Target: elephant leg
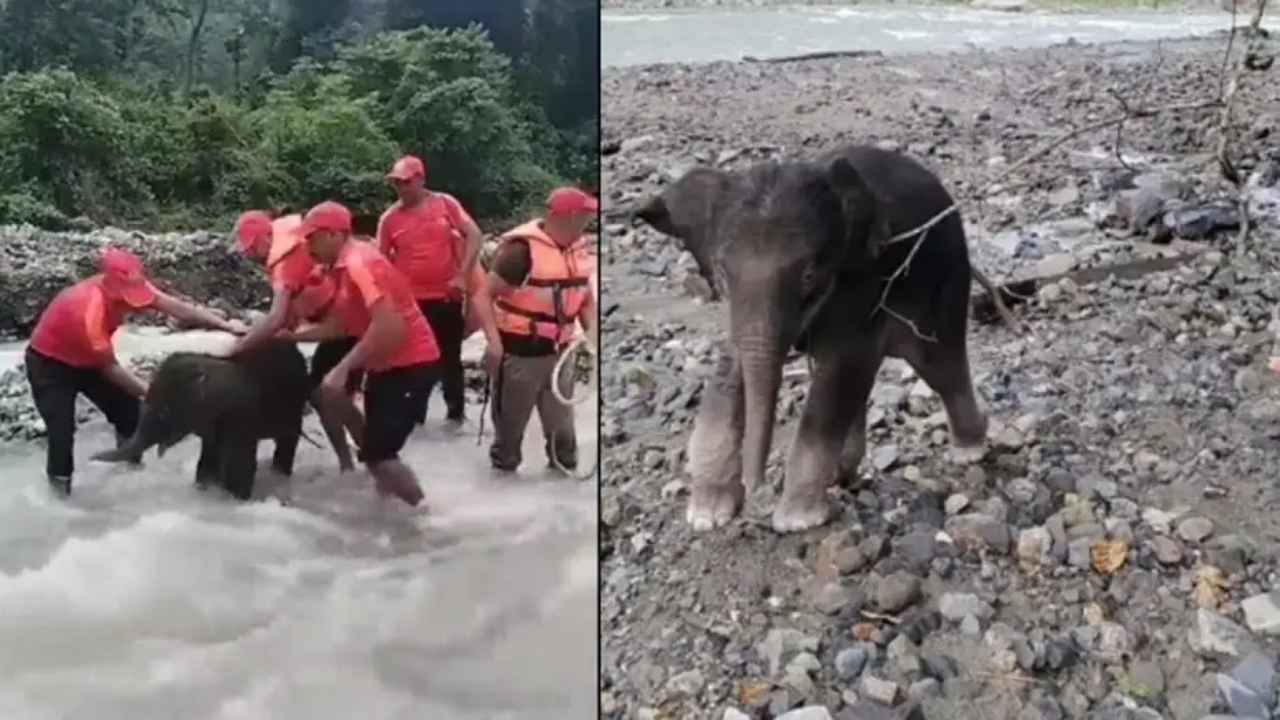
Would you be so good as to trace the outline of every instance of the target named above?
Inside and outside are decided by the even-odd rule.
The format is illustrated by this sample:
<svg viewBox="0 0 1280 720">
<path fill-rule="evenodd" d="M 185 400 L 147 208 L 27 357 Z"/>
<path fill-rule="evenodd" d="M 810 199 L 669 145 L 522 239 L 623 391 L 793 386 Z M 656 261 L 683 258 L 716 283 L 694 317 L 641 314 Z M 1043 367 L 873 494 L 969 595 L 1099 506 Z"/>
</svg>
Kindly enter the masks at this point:
<svg viewBox="0 0 1280 720">
<path fill-rule="evenodd" d="M 228 431 L 221 434 L 218 450 L 218 482 L 236 498 L 242 500 L 250 499 L 254 485 L 256 470 L 256 456 L 257 442 L 251 433 L 243 431 Z"/>
<path fill-rule="evenodd" d="M 972 382 L 966 344 L 962 335 L 958 340 L 942 343 L 931 343 L 916 339 L 903 343 L 903 357 L 932 390 L 942 399 L 947 415 L 955 458 L 961 462 L 974 462 L 983 455 L 988 420 L 979 404 Z"/>
<path fill-rule="evenodd" d="M 218 481 L 219 475 L 218 430 L 215 426 L 214 434 L 207 436 L 201 436 L 200 441 L 200 452 L 196 470 L 196 484 L 202 488 Z"/>
<path fill-rule="evenodd" d="M 695 531 L 704 531 L 726 525 L 742 508 L 745 492 L 741 477 L 742 471 L 741 449 L 745 419 L 744 386 L 741 366 L 737 359 L 724 355 L 716 372 L 704 388 L 699 409 L 687 447 L 687 469 L 692 479 L 691 495 L 686 512 L 686 520 Z"/>
<path fill-rule="evenodd" d="M 830 512 L 826 491 L 840 473 L 842 454 L 848 440 L 852 440 L 859 458 L 865 449 L 865 415 L 866 405 L 881 359 L 880 355 L 863 350 L 819 359 L 815 364 L 808 398 L 788 460 L 781 498 L 773 514 L 772 525 L 777 532 L 784 533 L 805 530 L 822 525 L 828 520 Z"/>
<path fill-rule="evenodd" d="M 866 451 L 866 435 L 867 403 L 874 385 L 878 371 L 883 361 L 883 354 L 877 350 L 872 354 L 849 360 L 848 394 L 846 398 L 854 413 L 840 456 L 837 479 L 855 478 Z M 815 391 L 811 386 L 811 398 Z"/>
<path fill-rule="evenodd" d="M 275 447 L 272 462 L 273 470 L 285 476 L 291 476 L 295 461 L 296 453 L 301 437 L 300 422 L 297 427 L 291 427 L 286 431 L 273 436 Z"/>
</svg>

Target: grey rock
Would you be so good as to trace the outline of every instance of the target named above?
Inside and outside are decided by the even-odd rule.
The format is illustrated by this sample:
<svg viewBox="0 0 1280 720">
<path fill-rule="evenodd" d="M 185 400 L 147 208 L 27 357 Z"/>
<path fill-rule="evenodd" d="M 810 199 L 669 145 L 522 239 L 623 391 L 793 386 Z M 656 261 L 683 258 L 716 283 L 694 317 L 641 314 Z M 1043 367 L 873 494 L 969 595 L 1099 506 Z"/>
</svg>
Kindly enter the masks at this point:
<svg viewBox="0 0 1280 720">
<path fill-rule="evenodd" d="M 1125 627 L 1115 622 L 1103 622 L 1096 625 L 1080 626 L 1073 629 L 1072 636 L 1077 645 L 1089 653 L 1105 661 L 1116 661 L 1121 659 L 1132 650 L 1132 639 Z"/>
<path fill-rule="evenodd" d="M 1259 652 L 1255 652 L 1249 655 L 1232 669 L 1230 674 L 1233 678 L 1265 699 L 1272 698 L 1276 691 L 1276 683 L 1277 675 L 1274 661 L 1270 656 Z"/>
<path fill-rule="evenodd" d="M 1016 720 L 1064 720 L 1065 716 L 1063 709 L 1055 698 L 1041 694 L 1037 694 L 1021 710 Z"/>
<path fill-rule="evenodd" d="M 784 656 L 801 651 L 817 652 L 820 642 L 815 638 L 808 637 L 801 632 L 793 629 L 774 628 L 768 632 L 765 639 L 757 645 L 757 651 L 760 657 L 768 663 L 770 677 L 775 676 L 781 667 Z"/>
<path fill-rule="evenodd" d="M 722 716 L 722 720 L 751 720 L 750 716 L 735 708 L 730 707 L 726 708 Z"/>
<path fill-rule="evenodd" d="M 918 600 L 920 596 L 920 578 L 905 572 L 896 572 L 881 581 L 876 590 L 876 599 L 878 607 L 885 612 L 898 612 Z"/>
<path fill-rule="evenodd" d="M 1131 666 L 1129 674 L 1132 682 L 1143 690 L 1147 695 L 1156 696 L 1163 694 L 1165 689 L 1165 676 L 1160 664 L 1154 661 L 1138 661 Z"/>
<path fill-rule="evenodd" d="M 969 498 L 965 495 L 960 493 L 949 495 L 944 504 L 944 508 L 947 515 L 957 515 L 969 506 L 970 502 Z"/>
<path fill-rule="evenodd" d="M 913 683 L 908 687 L 907 696 L 911 702 L 922 703 L 928 699 L 940 696 L 942 692 L 942 687 L 940 682 L 933 678 L 924 678 Z"/>
<path fill-rule="evenodd" d="M 1199 543 L 1211 535 L 1214 528 L 1212 521 L 1201 517 L 1190 517 L 1183 520 L 1178 524 L 1177 531 L 1178 535 L 1185 541 L 1191 543 Z"/>
<path fill-rule="evenodd" d="M 949 518 L 946 523 L 946 531 L 959 545 L 977 548 L 983 547 L 1002 555 L 1008 552 L 1010 543 L 1009 527 L 1004 523 L 989 516 L 977 513 L 970 513 Z"/>
<path fill-rule="evenodd" d="M 794 709 L 777 716 L 775 720 L 833 720 L 833 717 L 828 709 L 824 706 L 811 705 Z"/>
<path fill-rule="evenodd" d="M 860 687 L 863 694 L 870 699 L 886 705 L 893 705 L 898 697 L 899 686 L 895 683 L 869 675 L 863 675 Z"/>
<path fill-rule="evenodd" d="M 1070 541 L 1068 548 L 1068 562 L 1071 566 L 1083 569 L 1088 569 L 1091 563 L 1090 550 L 1094 542 L 1094 537 L 1084 537 Z"/>
<path fill-rule="evenodd" d="M 967 636 L 978 636 L 981 632 L 981 624 L 977 617 L 968 614 L 960 623 L 960 629 L 963 634 Z"/>
<path fill-rule="evenodd" d="M 666 686 L 668 692 L 678 696 L 696 698 L 705 685 L 705 678 L 699 670 L 695 669 L 669 677 Z"/>
<path fill-rule="evenodd" d="M 864 645 L 856 645 L 842 650 L 836 655 L 835 664 L 837 675 L 844 680 L 856 679 L 862 672 L 870 658 L 870 654 Z"/>
<path fill-rule="evenodd" d="M 1153 551 L 1157 559 L 1162 563 L 1168 565 L 1180 564 L 1183 558 L 1183 553 L 1181 548 L 1177 542 L 1165 536 L 1156 536 L 1151 542 Z"/>
<path fill-rule="evenodd" d="M 1188 633 L 1188 640 L 1193 650 L 1204 656 L 1225 655 L 1236 657 L 1247 655 L 1256 649 L 1256 644 L 1246 630 L 1227 618 L 1209 610 L 1199 608 L 1196 614 L 1196 626 Z"/>
<path fill-rule="evenodd" d="M 833 581 L 824 584 L 817 593 L 813 601 L 814 607 L 825 614 L 835 615 L 848 606 L 852 596 L 851 591 L 838 582 Z"/>
<path fill-rule="evenodd" d="M 1022 562 L 1034 565 L 1044 562 L 1050 557 L 1053 542 L 1052 537 L 1048 530 L 1042 527 L 1026 528 L 1019 533 L 1016 550 L 1017 556 Z"/>
<path fill-rule="evenodd" d="M 1165 198 L 1161 193 L 1150 188 L 1138 188 L 1134 190 L 1121 192 L 1117 197 L 1115 206 L 1116 212 L 1124 226 L 1135 232 L 1144 230 L 1159 218 L 1164 209 Z"/>
<path fill-rule="evenodd" d="M 959 621 L 970 615 L 983 619 L 989 619 L 995 614 L 991 606 L 974 594 L 958 593 L 944 593 L 938 600 L 938 611 L 946 620 Z"/>
<path fill-rule="evenodd" d="M 883 472 L 891 468 L 897 461 L 899 457 L 899 453 L 898 448 L 894 445 L 883 445 L 878 447 L 873 451 L 871 459 L 873 467 L 878 471 Z"/>
<path fill-rule="evenodd" d="M 1229 706 L 1235 715 L 1245 718 L 1266 718 L 1269 714 L 1267 703 L 1253 690 L 1228 675 L 1218 673 L 1215 677 L 1220 696 Z"/>
<path fill-rule="evenodd" d="M 921 665 L 918 649 L 905 634 L 899 634 L 889 645 L 886 650 L 887 656 L 900 674 L 909 675 L 920 671 Z"/>
<path fill-rule="evenodd" d="M 1240 603 L 1245 615 L 1245 622 L 1249 629 L 1255 632 L 1271 636 L 1280 635 L 1280 592 L 1273 592 L 1251 596 Z"/>
</svg>

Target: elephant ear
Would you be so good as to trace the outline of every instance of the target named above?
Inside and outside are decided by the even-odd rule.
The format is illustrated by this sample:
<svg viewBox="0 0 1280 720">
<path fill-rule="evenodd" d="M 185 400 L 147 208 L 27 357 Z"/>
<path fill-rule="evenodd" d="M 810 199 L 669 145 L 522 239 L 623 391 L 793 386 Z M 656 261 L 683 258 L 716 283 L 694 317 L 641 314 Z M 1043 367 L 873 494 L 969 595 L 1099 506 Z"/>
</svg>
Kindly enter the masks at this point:
<svg viewBox="0 0 1280 720">
<path fill-rule="evenodd" d="M 834 159 L 827 170 L 828 181 L 840 199 L 843 213 L 845 238 L 847 245 L 846 266 L 869 265 L 874 263 L 884 251 L 891 236 L 891 232 L 884 206 L 872 192 L 864 177 L 846 157 Z"/>
<path fill-rule="evenodd" d="M 680 239 L 697 263 L 702 274 L 710 281 L 714 274 L 712 259 L 715 255 L 717 242 L 716 225 L 733 186 L 733 178 L 730 174 L 710 168 L 698 167 L 690 170 L 673 183 L 635 209 L 632 215 L 665 235 Z"/>
</svg>

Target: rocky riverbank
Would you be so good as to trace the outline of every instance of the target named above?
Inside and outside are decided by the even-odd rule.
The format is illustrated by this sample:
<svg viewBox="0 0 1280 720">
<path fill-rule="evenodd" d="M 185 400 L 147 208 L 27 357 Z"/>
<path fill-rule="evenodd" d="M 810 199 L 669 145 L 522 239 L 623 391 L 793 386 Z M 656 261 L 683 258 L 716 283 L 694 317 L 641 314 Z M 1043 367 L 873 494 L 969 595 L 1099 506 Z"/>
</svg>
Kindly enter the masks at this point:
<svg viewBox="0 0 1280 720">
<path fill-rule="evenodd" d="M 1280 298 L 1280 193 L 1275 186 L 1280 110 L 1279 70 L 1251 73 L 1237 100 L 1232 159 L 1251 182 L 1253 231 L 1247 247 L 1236 244 L 1238 219 L 1215 162 L 1217 109 L 1183 110 L 1125 123 L 1118 158 L 1115 127 L 1081 134 L 1041 160 L 1008 172 L 1020 157 L 1066 131 L 1131 108 L 1194 104 L 1217 97 L 1225 37 L 1208 40 L 934 56 L 847 59 L 783 64 L 727 63 L 606 70 L 603 80 L 605 160 L 602 554 L 602 704 L 607 718 L 854 720 L 885 718 L 1057 720 L 1063 718 L 1200 720 L 1215 712 L 1263 718 L 1274 708 L 1280 577 L 1280 485 L 1280 382 L 1264 368 L 1275 341 L 1272 317 Z M 721 531 L 695 536 L 685 525 L 684 447 L 703 383 L 722 352 L 725 307 L 708 301 L 691 259 L 669 240 L 628 221 L 624 210 L 696 162 L 731 168 L 856 141 L 895 147 L 934 168 L 958 197 L 986 188 L 984 203 L 966 202 L 963 211 L 976 264 L 998 279 L 1178 256 L 1167 270 L 1084 285 L 1068 280 L 1048 284 L 1018 313 L 1028 332 L 974 323 L 969 340 L 976 384 L 991 414 L 990 453 L 977 467 L 950 466 L 942 404 L 902 363 L 886 363 L 871 400 L 867 460 L 854 486 L 832 491 L 840 514 L 824 528 L 780 537 L 766 523 L 807 388 L 804 360 L 788 364 L 769 478 L 738 522 Z"/>
<path fill-rule="evenodd" d="M 911 5 L 968 5 L 975 8 L 1017 12 L 1039 9 L 1058 11 L 1084 10 L 1094 12 L 1103 9 L 1158 9 L 1163 11 L 1225 9 L 1229 11 L 1231 0 L 1176 0 L 1172 2 L 1161 2 L 1156 5 L 1138 0 L 1101 7 L 1094 3 L 1076 3 L 1068 0 L 949 0 L 915 0 Z M 856 6 L 865 4 L 850 0 L 602 0 L 602 10 L 609 11 L 696 10 L 721 9 L 756 9 L 790 7 L 823 7 Z M 1248 2 L 1242 1 L 1240 6 L 1244 12 Z"/>
</svg>

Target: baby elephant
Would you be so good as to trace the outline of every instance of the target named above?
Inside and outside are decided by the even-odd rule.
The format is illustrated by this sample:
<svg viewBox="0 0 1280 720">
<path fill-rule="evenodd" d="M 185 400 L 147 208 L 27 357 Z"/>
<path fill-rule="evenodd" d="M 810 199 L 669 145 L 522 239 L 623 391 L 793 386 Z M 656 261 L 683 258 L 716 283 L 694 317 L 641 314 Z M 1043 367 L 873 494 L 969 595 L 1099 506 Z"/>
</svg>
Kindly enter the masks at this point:
<svg viewBox="0 0 1280 720">
<path fill-rule="evenodd" d="M 766 162 L 738 174 L 696 167 L 637 209 L 636 216 L 660 232 L 681 239 L 703 273 L 727 300 L 733 354 L 706 388 L 688 447 L 688 468 L 694 482 L 686 518 L 697 531 L 725 525 L 739 512 L 746 491 L 762 481 L 771 443 L 783 364 L 790 348 L 807 353 L 813 361 L 812 385 L 787 466 L 782 497 L 773 515 L 773 527 L 781 533 L 823 525 L 830 516 L 826 490 L 840 475 L 854 471 L 865 453 L 866 404 L 884 356 L 903 357 L 944 401 L 957 454 L 970 461 L 981 455 L 988 423 L 972 387 L 966 344 L 971 268 L 959 212 L 948 213 L 924 231 L 910 232 L 939 217 L 954 201 L 934 174 L 908 157 L 872 147 L 851 145 L 811 161 Z"/>
<path fill-rule="evenodd" d="M 302 419 L 310 388 L 305 359 L 294 343 L 274 341 L 231 359 L 186 352 L 171 354 L 160 364 L 149 386 L 137 431 L 120 449 L 98 453 L 93 460 L 138 462 L 145 451 L 156 445 L 160 454 L 192 433 L 201 438 L 201 448 L 196 475 L 197 485 L 219 484 L 240 500 L 249 499 L 255 482 L 257 441 L 270 438 L 276 442 L 272 468 L 285 475 L 291 474 L 302 429 Z"/>
</svg>

